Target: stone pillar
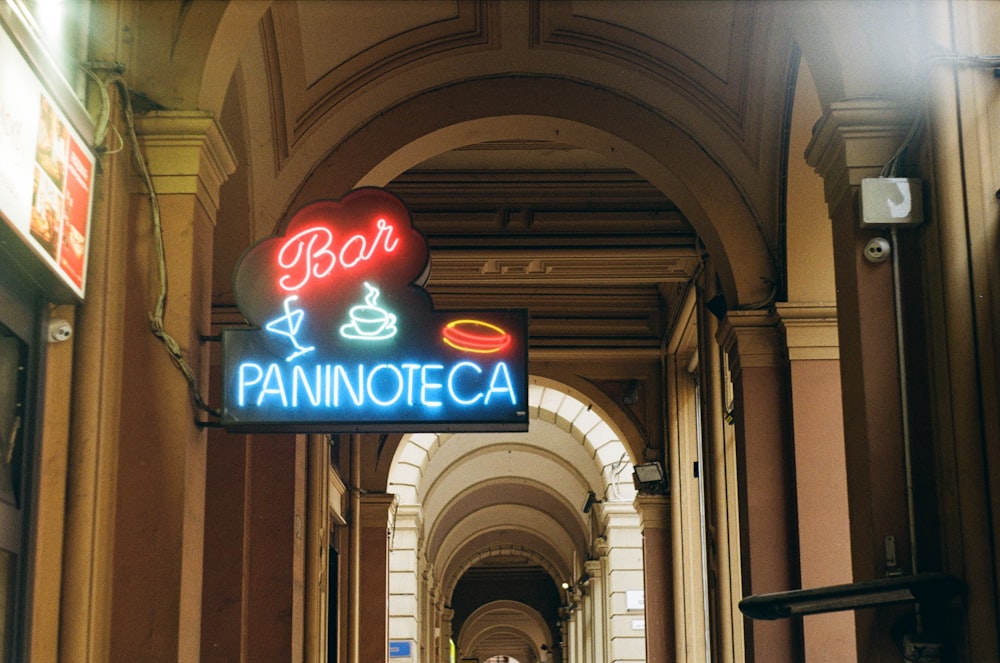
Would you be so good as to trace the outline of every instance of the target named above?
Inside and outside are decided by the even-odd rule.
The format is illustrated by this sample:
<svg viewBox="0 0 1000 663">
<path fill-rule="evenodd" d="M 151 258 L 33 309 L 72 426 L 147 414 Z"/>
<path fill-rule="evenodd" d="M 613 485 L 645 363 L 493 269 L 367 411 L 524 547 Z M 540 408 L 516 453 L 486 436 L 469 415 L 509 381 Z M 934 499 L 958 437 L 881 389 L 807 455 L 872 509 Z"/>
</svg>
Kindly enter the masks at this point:
<svg viewBox="0 0 1000 663">
<path fill-rule="evenodd" d="M 389 634 L 390 640 L 409 640 L 420 643 L 420 585 L 421 575 L 419 570 L 420 556 L 419 550 L 423 524 L 421 507 L 417 505 L 401 505 L 396 512 L 390 555 Z"/>
<path fill-rule="evenodd" d="M 607 631 L 605 639 L 606 659 L 609 663 L 642 660 L 646 655 L 646 631 L 637 627 L 643 618 L 643 612 L 629 609 L 625 598 L 630 590 L 642 590 L 645 584 L 644 543 L 641 528 L 641 520 L 634 503 L 615 501 L 607 501 L 595 507 L 604 536 L 595 543 L 595 551 L 600 557 L 606 569 L 613 569 L 613 573 L 605 572 L 606 581 L 604 591 L 607 600 L 604 624 Z"/>
<path fill-rule="evenodd" d="M 788 304 L 777 305 L 785 335 L 791 375 L 800 568 L 802 587 L 809 588 L 848 583 L 852 581 L 850 534 L 843 418 L 840 400 L 841 386 L 835 307 L 812 304 Z M 844 662 L 857 661 L 853 613 L 839 612 L 805 617 L 803 621 L 803 637 L 806 660 L 822 660 L 826 658 Z"/>
<path fill-rule="evenodd" d="M 236 167 L 232 153 L 213 117 L 203 112 L 162 111 L 136 118 L 136 129 L 159 202 L 153 207 L 143 179 L 134 175 L 125 233 L 129 236 L 129 255 L 123 282 L 108 285 L 122 292 L 125 331 L 120 360 L 124 405 L 121 410 L 116 485 L 115 526 L 111 588 L 110 660 L 193 661 L 200 657 L 206 460 L 205 433 L 198 427 L 188 383 L 150 328 L 150 316 L 157 310 L 162 288 L 169 286 L 169 302 L 163 313 L 163 329 L 174 338 L 205 395 L 208 360 L 199 337 L 210 329 L 213 233 L 220 185 Z M 158 212 L 164 246 L 163 264 L 155 246 L 154 209 Z"/>
<path fill-rule="evenodd" d="M 385 663 L 388 659 L 389 614 L 388 610 L 389 596 L 389 538 L 396 498 L 393 494 L 363 494 L 360 499 L 360 512 L 354 515 L 353 527 L 359 527 L 359 581 L 360 587 L 359 604 L 360 642 L 355 643 L 352 650 L 358 652 L 358 660 L 364 663 Z"/>
<path fill-rule="evenodd" d="M 435 608 L 437 589 L 432 567 L 422 556 L 422 569 L 423 589 L 421 593 L 420 641 L 418 647 L 420 654 L 420 663 L 435 663 L 435 657 L 438 650 L 435 641 L 435 629 L 437 625 L 437 614 Z"/>
<path fill-rule="evenodd" d="M 442 631 L 442 614 L 444 607 L 440 595 L 440 590 L 435 580 L 431 597 L 430 596 L 429 609 L 430 621 L 428 629 L 427 663 L 438 663 L 441 649 L 440 643 Z"/>
<path fill-rule="evenodd" d="M 583 581 L 578 592 L 580 603 L 577 609 L 579 626 L 577 633 L 580 649 L 580 663 L 594 663 L 593 643 L 591 639 L 594 626 L 594 598 L 590 591 L 590 582 Z"/>
<path fill-rule="evenodd" d="M 587 589 L 590 597 L 591 607 L 588 627 L 589 631 L 589 647 L 592 663 L 606 663 L 606 642 L 607 636 L 606 613 L 606 600 L 604 576 L 604 565 L 601 559 L 585 561 L 584 569 L 589 578 Z"/>
<path fill-rule="evenodd" d="M 440 648 L 439 661 L 443 663 L 450 661 L 450 640 L 452 636 L 452 621 L 455 615 L 454 610 L 447 608 L 441 608 Z"/>
<path fill-rule="evenodd" d="M 306 500 L 304 606 L 304 626 L 305 649 L 303 659 L 304 663 L 320 663 L 328 660 L 329 596 L 330 546 L 331 540 L 330 524 L 331 518 L 330 446 L 325 435 L 312 434 L 307 439 Z"/>
<path fill-rule="evenodd" d="M 200 662 L 211 663 L 238 660 L 248 663 L 279 663 L 300 660 L 304 637 L 303 607 L 304 603 L 305 511 L 306 439 L 277 435 L 236 436 L 213 430 L 208 458 L 201 653 Z"/>
<path fill-rule="evenodd" d="M 795 483 L 790 424 L 789 391 L 786 358 L 775 315 L 768 311 L 730 311 L 721 326 L 718 340 L 728 357 L 734 389 L 734 421 L 736 429 L 742 548 L 741 554 L 744 596 L 799 588 L 795 504 Z M 801 645 L 798 624 L 792 620 L 749 621 L 745 622 L 747 660 L 759 663 L 791 663 L 801 660 Z"/>
<path fill-rule="evenodd" d="M 570 628 L 569 624 L 570 616 L 569 610 L 564 608 L 560 610 L 560 615 L 561 621 L 560 626 L 561 644 L 560 642 L 561 658 L 561 663 L 571 663 L 570 652 Z"/>
<path fill-rule="evenodd" d="M 568 610 L 568 644 L 565 649 L 566 659 L 569 663 L 582 663 L 580 648 L 579 627 L 579 615 L 578 592 L 574 589 L 572 593 L 572 602 Z"/>
<path fill-rule="evenodd" d="M 246 528 L 244 548 L 245 574 L 243 581 L 245 592 L 243 612 L 245 649 L 242 660 L 248 663 L 276 663 L 300 661 L 303 643 L 303 597 L 306 449 L 305 438 L 285 435 L 253 435 L 248 443 L 247 498 L 245 518 Z"/>
<path fill-rule="evenodd" d="M 669 663 L 675 660 L 674 601 L 671 521 L 671 504 L 669 496 L 640 494 L 636 497 L 635 508 L 639 515 L 643 541 L 646 663 Z"/>
<path fill-rule="evenodd" d="M 205 537 L 201 661 L 205 663 L 219 663 L 226 660 L 241 660 L 243 655 L 246 560 L 245 549 L 247 534 L 248 494 L 250 461 L 248 435 L 231 435 L 218 430 L 209 432 L 206 479 Z"/>
<path fill-rule="evenodd" d="M 848 494 L 850 511 L 851 553 L 854 580 L 861 581 L 883 576 L 886 572 L 884 537 L 894 536 L 899 564 L 909 572 L 910 549 L 897 344 L 893 284 L 892 260 L 873 265 L 862 256 L 865 243 L 884 232 L 859 227 L 858 192 L 862 178 L 876 176 L 902 142 L 911 125 L 911 114 L 884 100 L 861 99 L 831 104 L 816 129 L 806 155 L 808 163 L 822 175 L 833 231 Z M 897 616 L 894 609 L 856 611 L 858 649 L 875 661 L 899 658 L 890 634 Z"/>
</svg>

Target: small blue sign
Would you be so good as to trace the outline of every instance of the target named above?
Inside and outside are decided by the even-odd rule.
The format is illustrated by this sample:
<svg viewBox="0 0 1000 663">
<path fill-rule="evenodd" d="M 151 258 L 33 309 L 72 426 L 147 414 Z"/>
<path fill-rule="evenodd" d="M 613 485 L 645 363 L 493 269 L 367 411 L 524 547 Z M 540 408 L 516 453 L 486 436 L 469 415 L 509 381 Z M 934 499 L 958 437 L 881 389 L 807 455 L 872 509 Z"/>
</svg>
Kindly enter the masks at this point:
<svg viewBox="0 0 1000 663">
<path fill-rule="evenodd" d="M 412 648 L 413 642 L 409 640 L 405 640 L 401 641 L 389 641 L 389 658 L 412 658 Z"/>
</svg>

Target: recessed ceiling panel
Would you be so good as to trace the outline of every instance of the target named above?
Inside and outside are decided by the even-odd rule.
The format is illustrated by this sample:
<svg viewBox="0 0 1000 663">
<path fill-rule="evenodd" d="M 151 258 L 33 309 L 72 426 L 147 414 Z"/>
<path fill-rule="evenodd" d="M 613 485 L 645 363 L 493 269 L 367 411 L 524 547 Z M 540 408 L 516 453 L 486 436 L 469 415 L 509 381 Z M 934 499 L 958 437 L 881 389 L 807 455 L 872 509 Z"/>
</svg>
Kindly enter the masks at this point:
<svg viewBox="0 0 1000 663">
<path fill-rule="evenodd" d="M 405 33 L 439 22 L 457 18 L 459 14 L 458 3 L 454 0 L 423 0 L 417 3 L 410 0 L 381 0 L 377 3 L 361 2 L 296 2 L 301 32 L 304 64 L 307 85 L 312 85 L 330 70 L 379 44 Z"/>
</svg>

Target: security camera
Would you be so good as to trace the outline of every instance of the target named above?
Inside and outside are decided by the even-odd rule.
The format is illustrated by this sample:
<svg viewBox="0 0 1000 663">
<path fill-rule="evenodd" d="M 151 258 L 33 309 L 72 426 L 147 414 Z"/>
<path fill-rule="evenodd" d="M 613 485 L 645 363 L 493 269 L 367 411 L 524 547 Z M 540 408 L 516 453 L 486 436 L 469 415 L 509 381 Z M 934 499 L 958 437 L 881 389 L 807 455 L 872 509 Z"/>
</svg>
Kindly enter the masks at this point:
<svg viewBox="0 0 1000 663">
<path fill-rule="evenodd" d="M 68 340 L 72 335 L 73 331 L 69 322 L 64 319 L 54 319 L 49 322 L 48 331 L 48 338 L 49 342 L 60 342 Z"/>
<path fill-rule="evenodd" d="M 864 256 L 870 263 L 882 263 L 889 259 L 891 255 L 891 245 L 885 238 L 879 237 L 875 237 L 868 241 L 864 248 Z"/>
</svg>

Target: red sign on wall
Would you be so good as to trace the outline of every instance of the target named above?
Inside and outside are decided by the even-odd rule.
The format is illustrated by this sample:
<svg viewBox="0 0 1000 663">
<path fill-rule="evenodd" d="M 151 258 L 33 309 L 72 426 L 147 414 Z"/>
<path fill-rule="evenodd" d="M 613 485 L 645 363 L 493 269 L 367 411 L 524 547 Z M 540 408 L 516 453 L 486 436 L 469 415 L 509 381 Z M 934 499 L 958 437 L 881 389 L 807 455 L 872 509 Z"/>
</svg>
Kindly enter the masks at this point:
<svg viewBox="0 0 1000 663">
<path fill-rule="evenodd" d="M 267 238 L 250 248 L 240 260 L 233 278 L 237 306 L 255 329 L 226 331 L 223 335 L 223 425 L 231 429 L 304 432 L 498 430 L 527 430 L 527 314 L 525 310 L 435 311 L 422 283 L 429 267 L 426 239 L 413 227 L 409 211 L 398 198 L 381 188 L 357 189 L 339 201 L 317 201 L 295 213 L 281 236 Z"/>
</svg>

